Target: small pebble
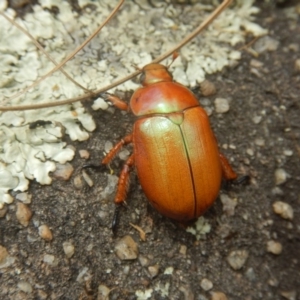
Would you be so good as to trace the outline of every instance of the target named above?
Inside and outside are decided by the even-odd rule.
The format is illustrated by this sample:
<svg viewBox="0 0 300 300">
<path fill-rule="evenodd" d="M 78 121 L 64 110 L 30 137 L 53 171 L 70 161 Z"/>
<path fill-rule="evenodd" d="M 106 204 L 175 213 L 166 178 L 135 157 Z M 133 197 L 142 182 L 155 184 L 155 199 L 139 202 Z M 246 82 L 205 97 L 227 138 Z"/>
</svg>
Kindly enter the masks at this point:
<svg viewBox="0 0 300 300">
<path fill-rule="evenodd" d="M 265 140 L 261 138 L 257 138 L 256 140 L 255 138 L 255 143 L 256 145 L 261 147 L 265 146 Z"/>
<path fill-rule="evenodd" d="M 6 204 L 1 210 L 0 208 L 0 218 L 6 217 L 5 216 L 8 210 L 8 208 Z"/>
<path fill-rule="evenodd" d="M 254 116 L 252 119 L 252 120 L 254 124 L 259 124 L 261 122 L 262 118 L 262 116 L 258 115 L 260 116 Z"/>
<path fill-rule="evenodd" d="M 151 277 L 151 278 L 155 278 L 158 274 L 159 270 L 159 265 L 155 264 L 157 265 L 150 266 L 148 267 L 148 271 Z"/>
<path fill-rule="evenodd" d="M 36 218 L 34 218 L 33 217 L 32 222 L 34 226 L 35 227 L 39 227 L 40 225 L 40 220 Z"/>
<path fill-rule="evenodd" d="M 300 74 L 300 59 L 296 59 L 294 65 L 295 72 L 298 74 Z"/>
<path fill-rule="evenodd" d="M 179 253 L 185 256 L 186 256 L 187 250 L 187 246 L 185 245 L 180 245 Z"/>
<path fill-rule="evenodd" d="M 275 278 L 271 278 L 268 280 L 268 284 L 273 287 L 277 287 L 279 284 L 278 280 Z"/>
<path fill-rule="evenodd" d="M 291 51 L 295 52 L 295 53 L 299 52 L 299 45 L 296 43 L 291 43 L 290 45 L 289 43 L 288 49 Z M 300 14 L 300 6 L 298 9 L 298 14 Z M 286 0 L 282 0 L 284 1 Z"/>
<path fill-rule="evenodd" d="M 246 262 L 248 258 L 249 254 L 247 250 L 233 250 L 235 251 L 231 251 L 227 257 L 227 261 L 231 267 L 235 270 L 238 270 L 242 268 Z"/>
<path fill-rule="evenodd" d="M 86 170 L 82 170 L 82 176 L 85 181 L 88 185 L 90 187 L 92 187 L 94 184 L 93 180 L 91 178 L 85 171 Z"/>
<path fill-rule="evenodd" d="M 275 183 L 276 185 L 280 185 L 286 182 L 288 177 L 288 176 L 287 172 L 283 169 L 282 168 L 278 168 L 277 170 L 276 168 L 275 175 Z"/>
<path fill-rule="evenodd" d="M 44 224 L 44 225 L 39 226 L 38 230 L 39 232 L 40 237 L 47 241 L 51 241 L 53 239 L 53 235 L 51 231 L 48 226 Z"/>
<path fill-rule="evenodd" d="M 86 248 L 87 251 L 91 251 L 94 247 L 95 246 L 91 243 L 92 244 L 88 244 Z"/>
<path fill-rule="evenodd" d="M 283 291 L 280 293 L 282 297 L 283 297 L 288 300 L 296 300 L 297 298 L 297 292 L 294 290 L 290 291 Z"/>
<path fill-rule="evenodd" d="M 0 269 L 9 267 L 11 265 L 15 262 L 15 258 L 10 256 L 6 248 L 0 245 Z"/>
<path fill-rule="evenodd" d="M 277 214 L 281 216 L 282 218 L 290 220 L 293 220 L 294 213 L 293 209 L 290 204 L 287 203 L 282 201 L 277 201 L 273 203 L 273 211 Z"/>
<path fill-rule="evenodd" d="M 32 195 L 29 194 L 25 192 L 24 193 L 20 193 L 16 195 L 16 199 L 24 203 L 25 204 L 29 204 L 31 203 Z"/>
<path fill-rule="evenodd" d="M 33 290 L 31 285 L 28 282 L 24 281 L 19 281 L 17 285 L 20 290 L 28 294 L 32 293 Z"/>
<path fill-rule="evenodd" d="M 80 175 L 78 175 L 74 177 L 73 182 L 74 187 L 79 190 L 83 188 L 84 186 L 83 181 Z"/>
<path fill-rule="evenodd" d="M 47 264 L 52 266 L 56 266 L 58 265 L 58 261 L 55 257 L 54 255 L 46 254 L 45 254 L 43 258 L 43 261 Z"/>
<path fill-rule="evenodd" d="M 201 281 L 200 285 L 201 287 L 204 291 L 208 291 L 212 289 L 213 287 L 213 283 L 209 280 L 207 278 L 203 278 Z"/>
<path fill-rule="evenodd" d="M 212 292 L 211 295 L 211 297 L 212 295 L 211 300 L 228 300 L 227 296 L 223 293 L 221 292 Z"/>
<path fill-rule="evenodd" d="M 18 202 L 17 205 L 16 217 L 20 224 L 26 227 L 29 225 L 30 220 L 32 216 L 32 212 L 31 211 L 27 205 L 20 202 Z"/>
<path fill-rule="evenodd" d="M 81 158 L 86 159 L 86 160 L 89 159 L 90 155 L 90 154 L 87 150 L 81 149 L 83 150 L 79 150 L 79 154 Z"/>
<path fill-rule="evenodd" d="M 217 113 L 224 113 L 228 112 L 230 107 L 229 108 L 229 103 L 227 99 L 223 98 L 216 98 L 214 102 L 215 106 L 215 109 Z"/>
<path fill-rule="evenodd" d="M 183 298 L 181 299 L 190 300 L 194 300 L 195 298 L 195 296 L 190 286 L 186 285 L 179 286 L 179 292 L 180 290 L 183 294 Z M 197 298 L 201 300 L 206 300 L 203 298 Z M 151 299 L 153 299 L 152 297 Z M 149 298 L 150 300 L 150 297 Z"/>
<path fill-rule="evenodd" d="M 29 233 L 27 236 L 27 240 L 29 243 L 33 243 L 37 241 L 38 241 L 39 238 L 36 236 L 38 235 L 32 234 Z"/>
<path fill-rule="evenodd" d="M 73 166 L 69 163 L 63 164 L 56 163 L 56 169 L 53 173 L 53 177 L 59 180 L 63 180 L 65 181 L 69 180 L 74 170 Z"/>
<path fill-rule="evenodd" d="M 164 272 L 163 274 L 166 275 L 172 275 L 174 271 L 174 268 L 172 267 L 167 267 Z"/>
<path fill-rule="evenodd" d="M 103 285 L 99 285 L 98 288 L 97 300 L 108 300 L 109 298 L 110 291 L 111 291 L 107 286 Z"/>
<path fill-rule="evenodd" d="M 83 283 L 85 278 L 91 277 L 90 276 L 88 272 L 89 268 L 87 267 L 83 267 L 80 271 L 76 279 L 77 282 Z"/>
<path fill-rule="evenodd" d="M 126 265 L 125 267 L 124 265 L 123 272 L 124 275 L 128 275 L 130 272 L 130 266 Z"/>
<path fill-rule="evenodd" d="M 246 153 L 250 156 L 254 156 L 254 150 L 250 148 L 249 147 L 246 151 Z"/>
<path fill-rule="evenodd" d="M 264 64 L 260 61 L 256 59 L 251 59 L 250 64 L 251 67 L 257 68 L 261 68 L 263 65 Z"/>
<path fill-rule="evenodd" d="M 258 78 L 262 78 L 263 76 L 260 71 L 255 68 L 251 68 L 250 70 L 250 74 L 257 76 Z"/>
<path fill-rule="evenodd" d="M 211 107 L 205 106 L 204 109 L 208 116 L 211 116 L 213 112 L 213 108 Z"/>
<path fill-rule="evenodd" d="M 202 92 L 202 95 L 206 97 L 207 96 L 211 96 L 215 94 L 216 92 L 216 88 L 214 84 L 210 81 L 205 79 L 205 80 L 200 83 L 199 83 L 201 94 Z"/>
<path fill-rule="evenodd" d="M 6 259 L 9 255 L 6 248 L 0 245 L 0 267 L 6 260 Z"/>
<path fill-rule="evenodd" d="M 280 188 L 276 186 L 276 188 L 275 186 L 272 190 L 272 194 L 276 196 L 278 195 L 279 196 L 283 196 L 284 194 L 283 190 Z"/>
<path fill-rule="evenodd" d="M 144 267 L 149 265 L 149 259 L 145 256 L 143 255 L 139 255 L 138 259 L 141 265 L 142 266 Z"/>
<path fill-rule="evenodd" d="M 119 158 L 124 161 L 128 158 L 130 154 L 129 150 L 125 149 L 123 149 L 118 155 Z"/>
<path fill-rule="evenodd" d="M 271 240 L 267 242 L 267 252 L 277 255 L 281 254 L 282 252 L 282 247 L 281 243 L 277 242 L 273 240 Z"/>
<path fill-rule="evenodd" d="M 64 252 L 67 257 L 68 258 L 70 258 L 74 255 L 75 249 L 74 245 L 70 242 L 64 242 L 63 244 L 63 248 Z"/>
<path fill-rule="evenodd" d="M 220 197 L 220 199 L 223 205 L 223 210 L 227 216 L 233 216 L 235 212 L 235 208 L 237 205 L 237 199 L 235 198 L 233 199 L 229 197 L 229 196 L 225 194 L 221 194 Z"/>
<path fill-rule="evenodd" d="M 253 269 L 254 268 L 251 268 L 247 269 L 247 270 L 245 274 L 247 278 L 251 281 L 255 281 L 256 277 L 256 275 Z"/>
<path fill-rule="evenodd" d="M 114 192 L 117 184 L 119 180 L 118 176 L 114 175 L 107 174 L 107 185 L 101 193 L 100 191 L 100 195 L 102 199 L 106 199 L 108 196 L 109 195 Z"/>
<path fill-rule="evenodd" d="M 42 290 L 37 290 L 37 299 L 43 300 L 46 299 L 44 300 L 48 299 L 48 296 L 46 292 Z"/>
<path fill-rule="evenodd" d="M 21 248 L 20 253 L 24 258 L 28 258 L 28 252 L 27 252 L 22 249 Z"/>
<path fill-rule="evenodd" d="M 124 260 L 133 260 L 137 258 L 138 254 L 138 246 L 131 236 L 128 235 L 118 240 L 115 246 L 115 252 L 119 259 Z"/>
<path fill-rule="evenodd" d="M 153 229 L 154 223 L 153 219 L 150 217 L 146 217 L 142 219 L 142 223 L 141 223 L 146 234 L 152 233 Z"/>
<path fill-rule="evenodd" d="M 211 100 L 207 98 L 201 98 L 199 99 L 201 106 L 211 106 Z"/>
<path fill-rule="evenodd" d="M 98 215 L 100 219 L 104 220 L 108 220 L 109 216 L 109 215 L 107 211 L 99 210 L 97 214 Z"/>
<path fill-rule="evenodd" d="M 267 51 L 276 51 L 279 45 L 279 41 L 275 40 L 277 39 L 272 38 L 269 36 L 264 36 L 257 40 L 257 41 L 254 45 L 254 50 L 258 53 L 260 54 Z"/>
<path fill-rule="evenodd" d="M 286 150 L 283 151 L 283 154 L 286 156 L 292 156 L 293 155 L 293 151 L 291 150 L 286 149 Z"/>
<path fill-rule="evenodd" d="M 107 154 L 113 147 L 113 146 L 112 142 L 108 141 L 106 143 L 105 141 L 104 150 Z"/>
<path fill-rule="evenodd" d="M 232 228 L 228 225 L 222 224 L 222 225 L 218 227 L 218 231 L 217 232 L 220 237 L 220 238 L 225 239 L 231 235 L 232 233 Z"/>
</svg>

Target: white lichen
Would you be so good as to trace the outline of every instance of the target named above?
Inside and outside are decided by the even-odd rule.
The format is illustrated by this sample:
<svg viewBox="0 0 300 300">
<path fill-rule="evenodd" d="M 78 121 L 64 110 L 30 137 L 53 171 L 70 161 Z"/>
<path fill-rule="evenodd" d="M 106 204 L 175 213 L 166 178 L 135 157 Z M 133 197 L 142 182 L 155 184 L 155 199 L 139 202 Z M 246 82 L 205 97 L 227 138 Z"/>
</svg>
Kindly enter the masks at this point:
<svg viewBox="0 0 300 300">
<path fill-rule="evenodd" d="M 213 6 L 199 4 L 178 6 L 163 2 L 157 8 L 131 1 L 126 1 L 117 14 L 92 42 L 64 67 L 68 74 L 82 85 L 91 90 L 98 89 L 135 71 L 133 63 L 141 67 L 174 45 L 191 31 L 210 14 Z M 86 140 L 95 128 L 94 120 L 79 103 L 51 108 L 17 112 L 0 112 L 0 138 L 1 142 L 0 161 L 0 178 L 6 178 L 0 182 L 0 207 L 12 201 L 9 190 L 24 191 L 28 188 L 28 179 L 34 179 L 43 184 L 48 184 L 52 181 L 48 174 L 56 168 L 54 162 L 63 163 L 72 159 L 74 155 L 73 150 L 66 148 L 66 144 L 62 142 L 63 134 L 62 126 L 72 140 Z M 53 65 L 46 56 L 40 53 L 32 42 L 24 33 L 0 16 L 0 63 L 1 67 L 0 92 L 1 105 L 6 106 L 42 103 L 61 100 L 78 96 L 85 93 L 61 73 L 56 72 L 23 95 L 11 98 L 52 69 Z M 245 35 L 250 32 L 256 37 L 267 32 L 253 22 L 253 16 L 258 10 L 253 5 L 254 0 L 238 1 L 236 6 L 226 10 L 215 20 L 213 24 L 191 43 L 182 49 L 179 57 L 171 67 L 175 80 L 189 86 L 193 86 L 204 79 L 205 75 L 220 71 L 223 67 L 240 58 L 240 54 L 232 47 L 238 43 L 245 44 Z M 39 40 L 45 49 L 57 62 L 61 61 L 79 45 L 100 25 L 118 2 L 109 0 L 97 1 L 82 0 L 77 3 L 84 9 L 81 14 L 74 12 L 67 1 L 49 0 L 39 0 L 40 5 L 33 6 L 34 13 L 27 13 L 23 20 L 15 19 L 19 24 L 31 33 L 35 39 Z M 0 9 L 11 18 L 15 18 L 15 12 L 7 7 L 7 1 L 1 1 Z M 138 85 L 130 80 L 117 88 L 121 90 L 136 89 Z M 30 129 L 29 124 L 38 120 L 51 121 L 48 125 Z M 98 100 L 93 108 L 107 109 L 103 100 Z M 48 11 L 55 5 L 60 12 L 55 16 Z"/>
<path fill-rule="evenodd" d="M 202 216 L 197 219 L 197 220 L 194 224 L 185 230 L 195 236 L 197 240 L 204 239 L 206 238 L 206 234 L 207 234 L 210 232 L 211 228 L 211 226 L 207 220 Z"/>
<path fill-rule="evenodd" d="M 152 297 L 153 289 L 148 289 L 144 291 L 140 290 L 137 290 L 135 293 L 135 294 L 137 298 L 137 300 L 146 300 L 151 298 Z"/>
</svg>

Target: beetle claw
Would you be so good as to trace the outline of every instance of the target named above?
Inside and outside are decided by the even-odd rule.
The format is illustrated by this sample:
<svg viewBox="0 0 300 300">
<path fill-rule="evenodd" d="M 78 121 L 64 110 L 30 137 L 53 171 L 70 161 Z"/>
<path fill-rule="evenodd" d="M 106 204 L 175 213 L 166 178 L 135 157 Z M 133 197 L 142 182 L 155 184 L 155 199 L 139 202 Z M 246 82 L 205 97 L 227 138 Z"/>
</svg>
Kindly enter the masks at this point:
<svg viewBox="0 0 300 300">
<path fill-rule="evenodd" d="M 98 165 L 92 164 L 84 164 L 81 169 L 86 169 L 90 168 L 93 169 L 97 169 L 99 171 L 104 171 L 106 169 L 106 165 L 102 164 Z"/>
<path fill-rule="evenodd" d="M 120 211 L 122 206 L 121 205 L 117 205 L 116 204 L 114 213 L 113 217 L 112 224 L 111 228 L 114 235 L 116 235 L 119 222 L 120 217 L 119 219 Z"/>
<path fill-rule="evenodd" d="M 248 185 L 250 183 L 250 179 L 251 179 L 249 175 L 246 175 L 242 176 L 234 180 L 232 180 L 228 181 L 228 180 L 223 182 L 222 185 L 222 187 L 226 190 L 230 189 L 230 188 L 233 184 L 234 186 L 241 185 Z"/>
<path fill-rule="evenodd" d="M 108 99 L 110 95 L 111 97 L 111 94 L 106 92 L 104 93 L 100 93 L 102 94 L 98 95 L 106 101 L 109 101 L 109 99 Z"/>
<path fill-rule="evenodd" d="M 246 185 L 250 183 L 250 179 L 251 179 L 249 175 L 246 175 L 242 176 L 233 181 L 232 184 L 237 185 Z"/>
</svg>

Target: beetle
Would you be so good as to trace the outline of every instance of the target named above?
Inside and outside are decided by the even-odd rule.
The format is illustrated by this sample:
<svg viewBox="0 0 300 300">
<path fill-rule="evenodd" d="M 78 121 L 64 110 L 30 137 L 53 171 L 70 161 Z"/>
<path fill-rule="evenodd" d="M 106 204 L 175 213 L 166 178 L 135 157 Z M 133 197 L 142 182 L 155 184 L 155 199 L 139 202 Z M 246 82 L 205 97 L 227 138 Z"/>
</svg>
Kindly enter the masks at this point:
<svg viewBox="0 0 300 300">
<path fill-rule="evenodd" d="M 129 105 L 115 95 L 105 94 L 105 98 L 118 108 L 122 110 L 131 111 L 136 117 L 132 133 L 126 136 L 111 149 L 102 161 L 102 166 L 110 163 L 120 149 L 126 144 L 133 143 L 133 152 L 126 161 L 120 173 L 117 189 L 114 201 L 117 206 L 125 201 L 129 185 L 129 176 L 132 166 L 136 168 L 137 174 L 143 190 L 146 196 L 154 208 L 164 216 L 183 223 L 194 220 L 204 213 L 214 202 L 218 195 L 221 185 L 222 178 L 229 182 L 237 179 L 237 175 L 224 155 L 218 149 L 217 141 L 211 128 L 208 117 L 205 111 L 200 105 L 195 95 L 186 87 L 174 81 L 171 74 L 166 66 L 156 63 L 152 63 L 143 67 L 140 82 L 142 86 L 133 93 Z"/>
</svg>

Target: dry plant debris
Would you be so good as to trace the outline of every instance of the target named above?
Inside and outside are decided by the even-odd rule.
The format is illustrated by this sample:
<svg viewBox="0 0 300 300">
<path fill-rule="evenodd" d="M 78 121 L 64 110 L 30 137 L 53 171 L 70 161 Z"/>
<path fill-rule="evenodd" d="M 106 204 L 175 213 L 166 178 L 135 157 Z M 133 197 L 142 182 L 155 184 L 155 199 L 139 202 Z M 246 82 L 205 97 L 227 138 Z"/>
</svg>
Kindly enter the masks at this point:
<svg viewBox="0 0 300 300">
<path fill-rule="evenodd" d="M 165 2 L 156 8 L 127 1 L 110 23 L 101 30 L 100 34 L 73 59 L 65 65 L 64 69 L 78 82 L 90 90 L 102 87 L 134 71 L 133 63 L 141 67 L 157 56 L 173 46 L 208 16 L 213 9 L 212 5 L 197 4 L 184 6 L 175 6 Z M 1 141 L 0 162 L 0 208 L 6 203 L 10 203 L 14 200 L 8 191 L 26 191 L 30 180 L 34 179 L 41 184 L 50 184 L 52 180 L 48 173 L 56 170 L 55 162 L 62 164 L 73 159 L 75 150 L 68 148 L 63 138 L 66 132 L 74 142 L 88 139 L 95 126 L 95 122 L 78 101 L 72 105 L 66 105 L 53 108 L 26 111 L 0 112 L 0 137 Z M 49 59 L 39 52 L 31 40 L 16 27 L 0 16 L 0 60 L 2 73 L 0 80 L 0 101 L 2 106 L 38 103 L 61 100 L 85 93 L 58 71 L 23 95 L 10 99 L 10 97 L 18 93 L 48 72 L 53 66 Z M 188 86 L 194 86 L 205 79 L 205 75 L 220 71 L 224 67 L 238 61 L 242 54 L 233 47 L 238 43 L 245 43 L 245 36 L 249 33 L 255 36 L 266 34 L 266 30 L 254 23 L 253 17 L 259 10 L 253 6 L 253 0 L 239 1 L 232 7 L 227 9 L 214 21 L 212 25 L 191 43 L 182 49 L 179 57 L 173 65 L 171 70 L 176 80 Z M 40 0 L 38 5 L 33 6 L 33 12 L 16 21 L 32 35 L 57 62 L 61 61 L 102 23 L 115 6 L 118 1 L 78 1 L 82 14 L 75 13 L 67 1 L 47 0 Z M 14 20 L 16 13 L 11 8 L 7 8 L 7 1 L 1 1 L 0 10 Z M 128 81 L 117 88 L 124 91 L 137 88 L 137 84 L 132 81 Z M 94 108 L 108 108 L 100 98 Z M 58 7 L 59 13 L 55 15 L 50 12 L 52 7 Z M 32 122 L 37 122 L 37 127 L 31 126 Z M 38 120 L 46 121 L 40 124 Z"/>
</svg>

